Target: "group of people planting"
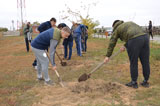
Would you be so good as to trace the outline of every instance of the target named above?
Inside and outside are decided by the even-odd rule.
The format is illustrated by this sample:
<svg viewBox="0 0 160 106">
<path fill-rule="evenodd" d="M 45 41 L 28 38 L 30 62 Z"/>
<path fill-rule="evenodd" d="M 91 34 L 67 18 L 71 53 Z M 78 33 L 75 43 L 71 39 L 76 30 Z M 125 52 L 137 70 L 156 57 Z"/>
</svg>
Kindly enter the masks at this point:
<svg viewBox="0 0 160 106">
<path fill-rule="evenodd" d="M 55 53 L 57 45 L 60 43 L 60 39 L 63 38 L 64 54 L 64 59 L 70 60 L 72 55 L 73 40 L 75 39 L 76 47 L 78 56 L 82 56 L 82 52 L 86 52 L 87 50 L 87 45 L 88 31 L 88 27 L 82 24 L 80 24 L 73 22 L 72 28 L 71 29 L 64 23 L 60 23 L 57 27 L 56 24 L 56 20 L 55 18 L 51 18 L 50 21 L 45 22 L 41 24 L 40 24 L 38 28 L 39 34 L 35 39 L 31 41 L 31 46 L 32 50 L 34 53 L 36 58 L 33 63 L 32 65 L 37 68 L 37 79 L 40 80 L 45 80 L 46 85 L 47 84 L 51 84 L 53 83 L 50 79 L 48 74 L 48 70 L 49 60 L 46 54 L 45 49 L 47 52 L 49 47 L 49 51 L 52 67 L 53 70 L 56 70 L 55 59 Z M 28 29 L 31 29 L 31 26 L 29 21 L 26 26 L 24 28 L 24 32 L 26 44 L 27 52 L 29 51 L 28 34 L 33 32 Z M 44 78 L 42 77 L 42 71 L 44 75 Z M 68 54 L 68 46 L 69 48 L 69 57 Z"/>
<path fill-rule="evenodd" d="M 88 37 L 88 26 L 82 24 L 74 23 L 76 22 L 71 23 L 74 25 L 70 28 L 64 23 L 60 23 L 57 27 L 56 24 L 56 20 L 55 18 L 51 18 L 51 20 L 43 23 L 39 25 L 38 30 L 40 32 L 38 36 L 33 40 L 31 42 L 31 46 L 32 50 L 34 53 L 36 58 L 33 64 L 34 67 L 38 66 L 37 67 L 37 79 L 40 80 L 44 80 L 46 85 L 47 84 L 52 85 L 53 83 L 50 79 L 48 74 L 48 70 L 49 60 L 47 54 L 46 56 L 46 51 L 48 51 L 49 52 L 52 66 L 52 70 L 56 70 L 55 58 L 54 57 L 57 45 L 59 44 L 61 38 L 63 38 L 64 54 L 64 58 L 70 60 L 72 55 L 73 40 L 75 40 L 77 52 L 77 56 L 82 56 L 82 52 L 86 52 L 87 50 L 87 42 L 86 44 Z M 118 40 L 119 39 L 125 42 L 124 46 L 120 48 L 121 53 L 122 52 L 126 49 L 129 57 L 130 65 L 131 82 L 127 83 L 126 86 L 136 88 L 138 88 L 138 82 L 137 84 L 138 74 L 138 60 L 139 58 L 142 65 L 144 80 L 140 84 L 144 87 L 149 87 L 149 82 L 148 82 L 150 74 L 150 67 L 149 58 L 150 52 L 149 39 L 149 35 L 143 31 L 143 30 L 140 26 L 133 22 L 125 22 L 121 20 L 115 20 L 112 25 L 113 29 L 112 36 L 111 36 L 107 51 L 106 57 L 104 59 L 104 63 L 108 63 Z M 29 21 L 24 29 L 25 40 L 26 42 L 27 51 L 29 51 L 28 40 L 29 33 L 31 33 L 30 25 Z M 68 54 L 68 46 L 69 48 L 69 57 Z M 42 76 L 42 71 L 43 73 L 44 76 Z"/>
</svg>

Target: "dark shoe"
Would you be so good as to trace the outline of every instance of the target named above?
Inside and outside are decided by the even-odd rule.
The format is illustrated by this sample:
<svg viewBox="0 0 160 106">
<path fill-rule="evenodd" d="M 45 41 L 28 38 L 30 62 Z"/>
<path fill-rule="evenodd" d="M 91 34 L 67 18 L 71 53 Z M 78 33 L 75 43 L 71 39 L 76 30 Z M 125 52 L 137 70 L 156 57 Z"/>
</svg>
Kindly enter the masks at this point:
<svg viewBox="0 0 160 106">
<path fill-rule="evenodd" d="M 33 68 L 35 66 L 37 66 L 37 61 L 36 58 L 32 64 Z"/>
<path fill-rule="evenodd" d="M 45 81 L 45 85 L 49 85 L 50 86 L 54 85 L 54 82 L 51 80 L 47 81 Z"/>
<path fill-rule="evenodd" d="M 126 84 L 125 85 L 129 87 L 138 88 L 138 86 L 137 82 L 133 81 L 130 82 Z"/>
<path fill-rule="evenodd" d="M 44 78 L 37 78 L 37 81 L 44 81 Z"/>
<path fill-rule="evenodd" d="M 148 82 L 144 80 L 141 84 L 142 86 L 148 88 L 149 87 L 149 83 Z"/>
</svg>

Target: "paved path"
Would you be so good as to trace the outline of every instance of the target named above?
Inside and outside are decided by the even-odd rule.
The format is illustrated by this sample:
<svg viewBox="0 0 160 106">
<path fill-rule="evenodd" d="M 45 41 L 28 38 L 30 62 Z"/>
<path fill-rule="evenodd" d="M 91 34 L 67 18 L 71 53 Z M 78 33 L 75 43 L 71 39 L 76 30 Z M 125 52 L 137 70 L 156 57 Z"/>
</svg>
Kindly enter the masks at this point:
<svg viewBox="0 0 160 106">
<path fill-rule="evenodd" d="M 154 41 L 160 43 L 160 35 L 158 36 L 154 36 L 152 40 L 152 38 L 149 39 Z"/>
</svg>

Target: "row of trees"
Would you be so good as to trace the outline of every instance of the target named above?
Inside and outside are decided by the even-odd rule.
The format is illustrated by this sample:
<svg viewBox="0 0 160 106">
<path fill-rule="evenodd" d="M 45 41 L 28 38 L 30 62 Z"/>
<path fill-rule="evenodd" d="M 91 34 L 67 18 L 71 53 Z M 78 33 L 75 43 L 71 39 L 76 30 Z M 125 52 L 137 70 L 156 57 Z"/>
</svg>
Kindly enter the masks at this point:
<svg viewBox="0 0 160 106">
<path fill-rule="evenodd" d="M 8 30 L 8 28 L 4 28 L 0 27 L 0 32 L 7 32 Z"/>
</svg>

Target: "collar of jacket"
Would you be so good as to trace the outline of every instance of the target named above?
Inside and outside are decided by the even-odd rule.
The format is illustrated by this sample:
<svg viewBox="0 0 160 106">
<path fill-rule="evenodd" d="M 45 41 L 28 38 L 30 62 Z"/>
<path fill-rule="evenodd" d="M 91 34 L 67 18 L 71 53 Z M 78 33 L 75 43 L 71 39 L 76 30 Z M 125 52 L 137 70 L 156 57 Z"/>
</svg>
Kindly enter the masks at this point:
<svg viewBox="0 0 160 106">
<path fill-rule="evenodd" d="M 117 27 L 123 23 L 125 22 L 122 21 L 120 21 L 116 23 L 113 27 L 113 33 L 117 28 Z"/>
<path fill-rule="evenodd" d="M 53 38 L 54 39 L 58 41 L 59 43 L 61 38 L 62 38 L 61 35 L 61 31 L 57 28 L 52 28 L 54 29 Z"/>
</svg>

